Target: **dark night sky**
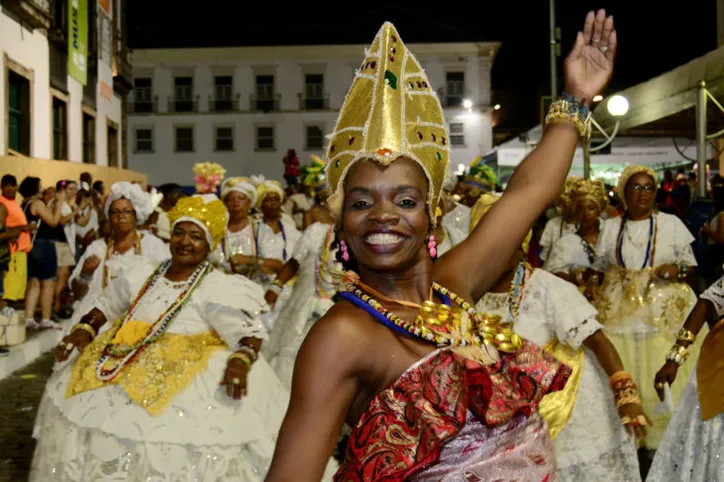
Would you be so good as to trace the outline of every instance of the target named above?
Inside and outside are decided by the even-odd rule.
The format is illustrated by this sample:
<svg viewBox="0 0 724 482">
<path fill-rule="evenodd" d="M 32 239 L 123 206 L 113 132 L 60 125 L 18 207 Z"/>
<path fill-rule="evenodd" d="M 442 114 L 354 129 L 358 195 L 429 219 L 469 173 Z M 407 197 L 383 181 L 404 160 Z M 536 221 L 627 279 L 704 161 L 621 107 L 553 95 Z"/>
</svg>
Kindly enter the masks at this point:
<svg viewBox="0 0 724 482">
<path fill-rule="evenodd" d="M 394 22 L 405 42 L 467 41 L 486 40 L 503 42 L 493 69 L 493 94 L 496 102 L 507 102 L 508 110 L 502 124 L 513 127 L 527 127 L 537 122 L 537 95 L 549 91 L 548 0 L 504 0 L 472 3 L 450 2 L 454 7 L 446 10 L 440 6 L 446 2 L 390 2 L 375 4 L 356 2 L 339 2 L 327 5 L 323 2 L 274 3 L 276 10 L 272 15 L 248 2 L 239 2 L 240 6 L 229 7 L 230 1 L 213 0 L 181 10 L 176 3 L 128 0 L 129 45 L 133 48 L 168 47 L 359 43 L 369 44 L 382 22 L 388 20 Z M 557 23 L 562 31 L 562 55 L 566 54 L 589 9 L 604 7 L 615 17 L 620 47 L 610 93 L 649 79 L 716 48 L 716 0 L 690 0 L 671 2 L 675 9 L 666 9 L 663 1 L 639 0 L 607 0 L 596 2 L 588 0 L 556 0 Z"/>
</svg>

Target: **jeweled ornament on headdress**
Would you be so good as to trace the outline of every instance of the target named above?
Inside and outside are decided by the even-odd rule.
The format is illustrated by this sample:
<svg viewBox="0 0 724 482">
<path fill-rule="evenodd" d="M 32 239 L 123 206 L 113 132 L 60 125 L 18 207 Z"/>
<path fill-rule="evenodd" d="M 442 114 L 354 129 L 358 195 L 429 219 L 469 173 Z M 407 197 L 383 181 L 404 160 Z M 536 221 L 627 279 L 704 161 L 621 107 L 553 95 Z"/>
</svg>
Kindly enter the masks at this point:
<svg viewBox="0 0 724 482">
<path fill-rule="evenodd" d="M 226 171 L 219 163 L 201 162 L 195 164 L 193 168 L 195 186 L 197 194 L 211 194 L 216 193 L 218 186 L 220 185 L 224 178 Z"/>
<path fill-rule="evenodd" d="M 386 166 L 401 157 L 407 157 L 415 161 L 423 168 L 429 184 L 428 200 L 430 219 L 435 224 L 435 214 L 450 157 L 449 137 L 440 102 L 420 64 L 412 53 L 406 48 L 394 26 L 387 21 L 381 28 L 367 52 L 344 102 L 327 150 L 327 174 L 332 194 L 329 203 L 333 215 L 339 219 L 341 212 L 345 177 L 352 166 L 361 159 L 372 159 Z"/>
</svg>

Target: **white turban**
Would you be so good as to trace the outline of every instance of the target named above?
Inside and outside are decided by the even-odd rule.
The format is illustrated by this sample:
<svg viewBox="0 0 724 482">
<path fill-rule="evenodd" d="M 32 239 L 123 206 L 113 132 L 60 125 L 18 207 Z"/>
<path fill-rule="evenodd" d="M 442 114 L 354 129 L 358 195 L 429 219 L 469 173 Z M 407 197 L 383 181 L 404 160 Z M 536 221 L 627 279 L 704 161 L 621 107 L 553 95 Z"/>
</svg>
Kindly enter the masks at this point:
<svg viewBox="0 0 724 482">
<path fill-rule="evenodd" d="M 115 183 L 111 186 L 111 191 L 106 200 L 105 207 L 105 215 L 109 218 L 110 207 L 113 202 L 120 199 L 126 199 L 130 201 L 135 211 L 137 224 L 140 225 L 146 221 L 153 211 L 148 197 L 140 185 L 122 181 Z"/>
<path fill-rule="evenodd" d="M 257 189 L 250 179 L 243 177 L 232 177 L 234 178 L 229 178 L 222 184 L 221 191 L 221 198 L 223 201 L 230 192 L 235 191 L 242 193 L 251 201 L 252 206 L 256 205 L 257 199 Z"/>
</svg>

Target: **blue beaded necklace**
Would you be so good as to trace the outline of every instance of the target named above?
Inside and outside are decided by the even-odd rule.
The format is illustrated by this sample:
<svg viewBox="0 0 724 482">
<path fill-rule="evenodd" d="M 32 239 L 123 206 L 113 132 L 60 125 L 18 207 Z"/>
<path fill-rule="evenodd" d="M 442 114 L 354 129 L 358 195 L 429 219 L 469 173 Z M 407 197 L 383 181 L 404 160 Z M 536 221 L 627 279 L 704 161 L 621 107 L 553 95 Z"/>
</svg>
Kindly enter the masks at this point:
<svg viewBox="0 0 724 482">
<path fill-rule="evenodd" d="M 654 260 L 656 239 L 658 230 L 657 225 L 656 214 L 652 213 L 649 219 L 649 237 L 647 242 L 646 253 L 641 269 L 644 269 L 649 266 L 653 266 Z M 616 252 L 618 265 L 625 269 L 627 268 L 623 257 L 622 249 L 623 245 L 624 231 L 626 231 L 626 223 L 628 219 L 628 211 L 622 217 L 617 243 L 617 250 Z"/>
</svg>

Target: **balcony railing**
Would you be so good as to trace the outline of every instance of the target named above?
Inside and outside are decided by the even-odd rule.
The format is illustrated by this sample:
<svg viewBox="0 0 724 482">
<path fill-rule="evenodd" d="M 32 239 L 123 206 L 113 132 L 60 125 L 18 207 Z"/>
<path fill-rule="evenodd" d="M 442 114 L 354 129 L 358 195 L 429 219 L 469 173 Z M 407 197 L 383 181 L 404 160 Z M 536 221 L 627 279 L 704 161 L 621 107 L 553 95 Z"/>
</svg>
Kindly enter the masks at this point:
<svg viewBox="0 0 724 482">
<path fill-rule="evenodd" d="M 193 98 L 180 98 L 168 97 L 168 113 L 185 113 L 198 112 L 199 98 L 198 94 Z"/>
<path fill-rule="evenodd" d="M 249 110 L 253 112 L 271 112 L 280 110 L 280 104 L 281 94 L 276 94 L 278 95 L 272 96 L 257 97 L 256 95 L 250 95 L 250 105 Z"/>
<path fill-rule="evenodd" d="M 322 96 L 316 97 L 305 96 L 301 93 L 298 94 L 299 104 L 299 110 L 311 111 L 316 110 L 329 110 L 329 97 L 327 93 Z"/>
<path fill-rule="evenodd" d="M 456 92 L 452 93 L 448 93 L 443 87 L 438 90 L 438 96 L 442 106 L 443 107 L 453 108 L 458 107 L 463 107 L 464 99 L 470 97 L 466 94 L 460 94 Z"/>
<path fill-rule="evenodd" d="M 219 96 L 209 95 L 208 100 L 209 111 L 214 112 L 233 112 L 242 110 L 241 101 L 241 94 L 237 94 L 234 99 L 232 96 L 221 95 Z"/>
<path fill-rule="evenodd" d="M 150 114 L 158 112 L 158 96 L 156 96 L 151 100 L 144 100 L 130 99 L 129 101 L 128 108 L 129 114 Z"/>
<path fill-rule="evenodd" d="M 2 0 L 2 5 L 17 16 L 24 22 L 33 29 L 48 29 L 51 27 L 53 18 L 53 2 L 63 0 Z"/>
<path fill-rule="evenodd" d="M 133 89 L 133 79 L 132 66 L 130 58 L 130 51 L 126 46 L 125 39 L 116 34 L 113 39 L 113 56 L 114 78 L 114 88 L 117 84 L 125 93 Z"/>
</svg>

